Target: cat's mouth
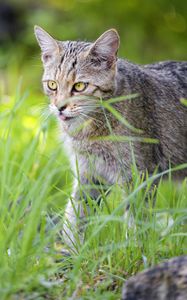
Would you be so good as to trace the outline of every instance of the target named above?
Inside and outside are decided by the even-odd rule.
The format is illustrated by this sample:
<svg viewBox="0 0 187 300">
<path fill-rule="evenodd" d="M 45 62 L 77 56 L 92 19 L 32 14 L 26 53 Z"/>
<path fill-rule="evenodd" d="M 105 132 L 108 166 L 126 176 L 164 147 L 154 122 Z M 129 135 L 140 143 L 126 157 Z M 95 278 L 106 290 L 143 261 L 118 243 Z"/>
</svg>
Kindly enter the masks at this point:
<svg viewBox="0 0 187 300">
<path fill-rule="evenodd" d="M 67 116 L 61 112 L 59 112 L 59 118 L 63 121 L 68 121 L 74 118 L 73 116 Z"/>
</svg>

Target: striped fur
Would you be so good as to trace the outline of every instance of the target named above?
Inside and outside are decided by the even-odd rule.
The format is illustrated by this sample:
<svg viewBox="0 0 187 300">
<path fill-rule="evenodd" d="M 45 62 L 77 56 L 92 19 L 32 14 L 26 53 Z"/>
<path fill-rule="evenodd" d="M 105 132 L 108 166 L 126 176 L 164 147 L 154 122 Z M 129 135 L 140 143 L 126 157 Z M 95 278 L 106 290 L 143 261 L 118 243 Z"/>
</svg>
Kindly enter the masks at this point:
<svg viewBox="0 0 187 300">
<path fill-rule="evenodd" d="M 180 103 L 180 98 L 187 98 L 187 62 L 163 62 L 155 64 L 141 66 L 116 58 L 119 45 L 119 36 L 115 30 L 108 30 L 93 43 L 68 41 L 62 42 L 54 39 L 42 29 L 36 26 L 35 33 L 42 51 L 42 59 L 44 67 L 43 81 L 44 91 L 50 98 L 52 111 L 57 115 L 61 128 L 64 145 L 68 150 L 76 178 L 76 159 L 79 170 L 79 181 L 86 186 L 89 182 L 96 183 L 101 182 L 110 186 L 116 182 L 120 184 L 131 179 L 132 146 L 138 169 L 142 172 L 148 170 L 151 174 L 157 166 L 161 172 L 169 168 L 169 163 L 173 166 L 187 162 L 187 108 Z M 69 201 L 65 215 L 73 227 L 72 231 L 65 225 L 64 230 L 69 236 L 68 240 L 71 245 L 74 240 L 73 232 L 77 224 L 77 218 L 74 210 L 80 211 L 80 217 L 85 216 L 80 201 L 78 185 L 75 179 L 75 187 L 73 195 L 74 205 Z M 127 126 L 118 120 L 108 110 L 103 110 L 100 99 L 106 100 L 111 97 L 123 96 L 137 93 L 137 98 L 114 103 L 113 107 L 131 126 Z M 122 142 L 116 142 L 108 140 L 99 140 L 95 138 L 111 135 L 111 130 L 113 136 L 147 138 L 154 138 L 158 140 L 159 144 L 142 143 L 139 138 L 134 143 Z M 57 91 L 51 91 L 47 86 L 48 79 L 57 82 Z M 83 92 L 75 92 L 74 85 L 79 82 L 85 83 L 85 88 Z M 91 198 L 95 199 L 99 198 L 99 191 L 92 188 L 89 192 Z M 187 169 L 180 172 L 179 176 L 187 176 Z M 142 130 L 135 130 L 131 127 Z"/>
</svg>

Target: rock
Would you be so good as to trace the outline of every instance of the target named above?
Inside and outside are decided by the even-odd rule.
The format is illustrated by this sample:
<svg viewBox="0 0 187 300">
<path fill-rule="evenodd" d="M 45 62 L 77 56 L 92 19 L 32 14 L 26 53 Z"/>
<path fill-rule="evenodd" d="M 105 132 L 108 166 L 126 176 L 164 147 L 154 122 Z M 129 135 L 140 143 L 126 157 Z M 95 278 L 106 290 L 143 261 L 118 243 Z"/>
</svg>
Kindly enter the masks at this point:
<svg viewBox="0 0 187 300">
<path fill-rule="evenodd" d="M 122 292 L 122 300 L 187 300 L 187 256 L 181 256 L 179 257 L 173 258 L 158 265 L 154 267 L 144 271 L 132 277 L 124 284 Z"/>
</svg>

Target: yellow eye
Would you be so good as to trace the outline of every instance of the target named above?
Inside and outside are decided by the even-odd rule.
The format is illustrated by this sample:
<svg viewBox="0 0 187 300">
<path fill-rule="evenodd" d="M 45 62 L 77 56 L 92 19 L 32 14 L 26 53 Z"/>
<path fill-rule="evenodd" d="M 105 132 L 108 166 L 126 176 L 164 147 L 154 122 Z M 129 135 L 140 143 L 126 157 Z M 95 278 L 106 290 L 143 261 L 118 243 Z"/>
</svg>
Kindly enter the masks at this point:
<svg viewBox="0 0 187 300">
<path fill-rule="evenodd" d="M 49 80 L 47 83 L 49 89 L 53 90 L 53 91 L 57 90 L 57 83 L 55 81 Z"/>
<path fill-rule="evenodd" d="M 78 82 L 74 84 L 73 89 L 73 90 L 77 92 L 81 92 L 85 90 L 88 84 L 89 83 L 80 82 Z"/>
</svg>

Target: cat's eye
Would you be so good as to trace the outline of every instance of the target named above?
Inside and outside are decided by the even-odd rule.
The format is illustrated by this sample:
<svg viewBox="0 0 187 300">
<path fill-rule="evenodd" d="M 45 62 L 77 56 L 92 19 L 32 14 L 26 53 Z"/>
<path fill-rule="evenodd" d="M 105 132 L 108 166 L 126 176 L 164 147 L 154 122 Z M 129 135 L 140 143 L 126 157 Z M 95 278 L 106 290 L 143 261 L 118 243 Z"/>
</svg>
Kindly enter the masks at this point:
<svg viewBox="0 0 187 300">
<path fill-rule="evenodd" d="M 88 84 L 89 83 L 80 82 L 78 82 L 74 84 L 73 89 L 73 90 L 77 92 L 81 92 L 85 90 Z"/>
<path fill-rule="evenodd" d="M 47 85 L 49 89 L 54 91 L 57 90 L 57 83 L 55 81 L 51 80 L 50 79 L 47 83 Z"/>
</svg>

